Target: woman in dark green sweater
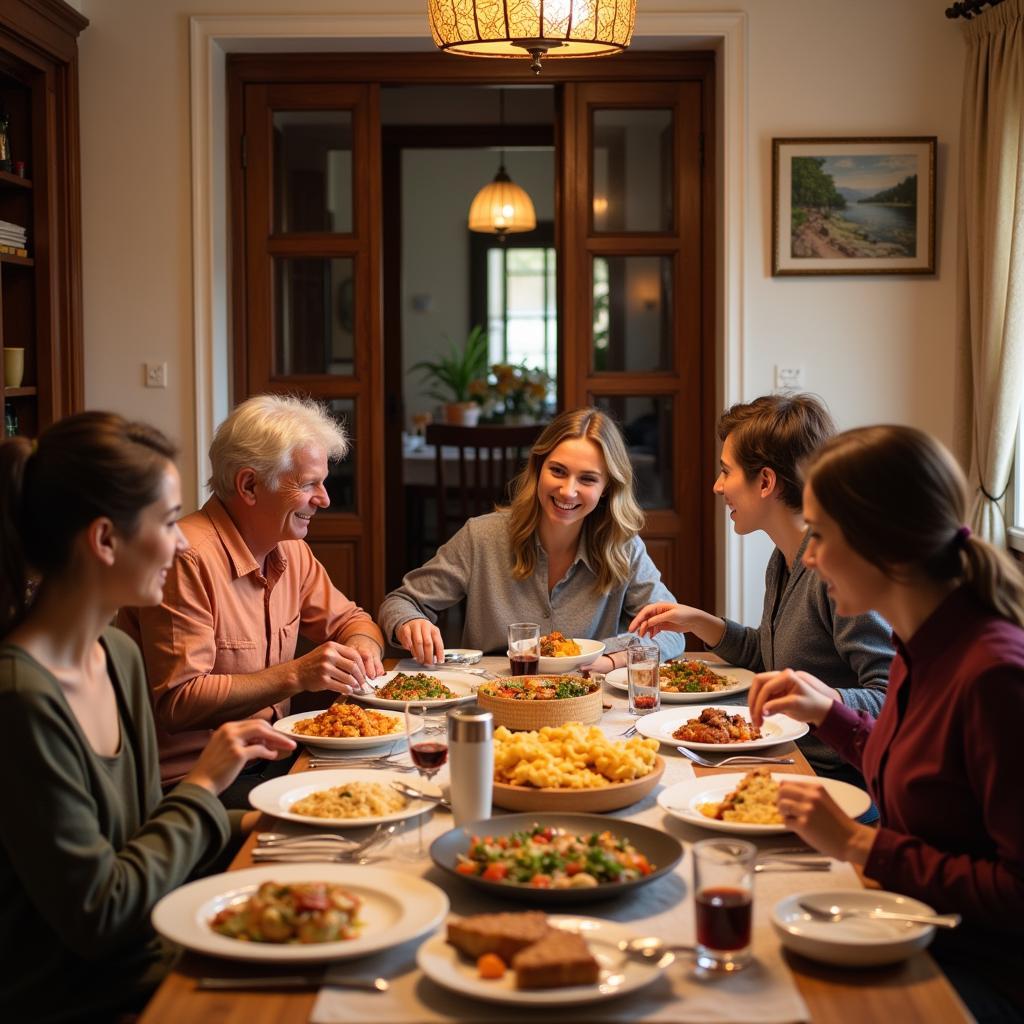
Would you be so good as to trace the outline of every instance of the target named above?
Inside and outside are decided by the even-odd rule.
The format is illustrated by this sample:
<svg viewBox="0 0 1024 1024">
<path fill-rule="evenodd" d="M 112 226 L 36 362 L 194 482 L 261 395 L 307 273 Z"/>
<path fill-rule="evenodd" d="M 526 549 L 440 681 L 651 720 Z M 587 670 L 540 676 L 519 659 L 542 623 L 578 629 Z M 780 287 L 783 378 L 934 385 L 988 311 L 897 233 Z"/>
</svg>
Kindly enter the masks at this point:
<svg viewBox="0 0 1024 1024">
<path fill-rule="evenodd" d="M 165 797 L 160 792 L 157 748 L 140 653 L 127 636 L 107 626 L 120 606 L 158 604 L 169 565 L 184 541 L 175 523 L 180 511 L 180 485 L 171 444 L 156 430 L 109 413 L 84 413 L 59 422 L 43 433 L 37 446 L 20 437 L 0 444 L 0 762 L 5 783 L 4 826 L 0 834 L 0 1018 L 13 1021 L 110 1020 L 118 1011 L 138 1007 L 159 976 L 163 955 L 148 922 L 152 908 L 161 897 L 216 860 L 228 842 L 233 827 L 217 797 L 251 758 L 273 758 L 294 744 L 259 721 L 225 724 L 215 734 L 193 771 Z"/>
</svg>

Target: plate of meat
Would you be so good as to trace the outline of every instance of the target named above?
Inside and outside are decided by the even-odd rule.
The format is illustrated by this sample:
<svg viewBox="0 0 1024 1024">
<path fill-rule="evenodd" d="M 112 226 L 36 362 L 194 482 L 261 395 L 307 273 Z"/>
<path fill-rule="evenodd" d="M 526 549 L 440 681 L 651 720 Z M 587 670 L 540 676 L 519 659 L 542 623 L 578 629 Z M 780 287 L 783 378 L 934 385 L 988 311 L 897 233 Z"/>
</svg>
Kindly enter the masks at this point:
<svg viewBox="0 0 1024 1024">
<path fill-rule="evenodd" d="M 759 729 L 753 726 L 748 706 L 711 707 L 704 708 L 696 717 L 690 710 L 670 709 L 641 717 L 636 722 L 637 731 L 643 736 L 655 739 L 666 745 L 683 746 L 693 750 L 718 751 L 727 748 L 731 751 L 753 750 L 773 746 L 800 738 L 808 732 L 808 726 L 784 715 L 778 714 L 767 717 Z"/>
</svg>

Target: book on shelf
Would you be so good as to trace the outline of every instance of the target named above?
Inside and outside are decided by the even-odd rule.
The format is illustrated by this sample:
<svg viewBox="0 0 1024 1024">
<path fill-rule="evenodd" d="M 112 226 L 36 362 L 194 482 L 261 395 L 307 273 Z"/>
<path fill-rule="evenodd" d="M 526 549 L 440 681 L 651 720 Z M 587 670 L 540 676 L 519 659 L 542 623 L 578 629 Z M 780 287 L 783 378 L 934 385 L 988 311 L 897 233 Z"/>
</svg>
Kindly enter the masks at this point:
<svg viewBox="0 0 1024 1024">
<path fill-rule="evenodd" d="M 4 244 L 0 243 L 0 255 L 13 255 L 26 258 L 28 257 L 28 252 L 27 248 L 11 245 Z"/>
</svg>

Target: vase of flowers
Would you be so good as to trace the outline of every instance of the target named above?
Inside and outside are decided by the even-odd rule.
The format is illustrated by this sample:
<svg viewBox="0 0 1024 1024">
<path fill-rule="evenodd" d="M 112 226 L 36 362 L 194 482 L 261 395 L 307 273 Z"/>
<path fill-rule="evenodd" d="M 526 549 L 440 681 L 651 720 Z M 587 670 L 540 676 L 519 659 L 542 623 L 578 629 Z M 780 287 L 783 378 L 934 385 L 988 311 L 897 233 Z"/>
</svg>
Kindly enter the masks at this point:
<svg viewBox="0 0 1024 1024">
<path fill-rule="evenodd" d="M 491 368 L 491 387 L 495 400 L 495 405 L 500 404 L 502 421 L 511 424 L 534 424 L 542 414 L 547 401 L 550 379 L 544 370 L 508 364 L 494 364 Z"/>
</svg>

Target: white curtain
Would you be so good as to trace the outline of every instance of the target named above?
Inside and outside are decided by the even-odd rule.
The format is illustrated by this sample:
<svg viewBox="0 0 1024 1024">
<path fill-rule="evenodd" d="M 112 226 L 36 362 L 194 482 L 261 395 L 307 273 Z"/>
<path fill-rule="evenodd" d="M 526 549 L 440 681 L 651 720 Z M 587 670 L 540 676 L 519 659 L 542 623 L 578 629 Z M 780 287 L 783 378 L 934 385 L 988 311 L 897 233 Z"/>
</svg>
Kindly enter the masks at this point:
<svg viewBox="0 0 1024 1024">
<path fill-rule="evenodd" d="M 1011 474 L 1018 419 L 1024 394 L 1024 0 L 1006 0 L 964 24 L 967 52 L 961 124 L 958 338 L 958 369 L 956 419 L 958 452 L 976 496 L 971 525 L 982 537 L 1000 545 L 1006 545 L 1005 499 Z"/>
</svg>

